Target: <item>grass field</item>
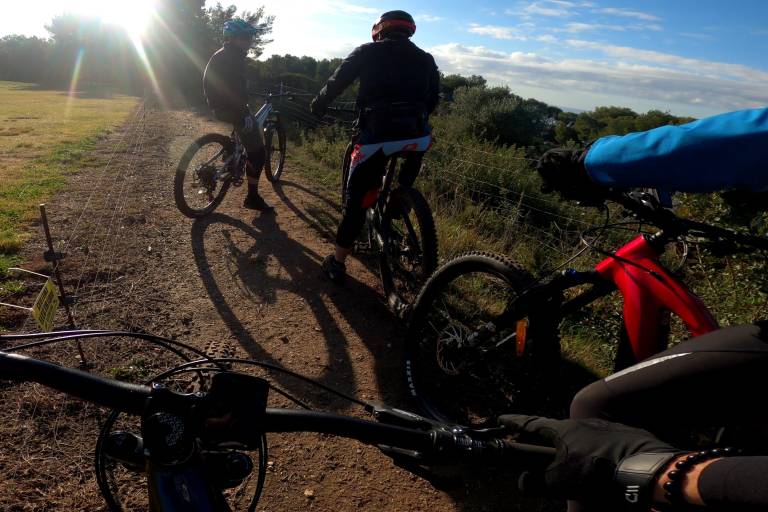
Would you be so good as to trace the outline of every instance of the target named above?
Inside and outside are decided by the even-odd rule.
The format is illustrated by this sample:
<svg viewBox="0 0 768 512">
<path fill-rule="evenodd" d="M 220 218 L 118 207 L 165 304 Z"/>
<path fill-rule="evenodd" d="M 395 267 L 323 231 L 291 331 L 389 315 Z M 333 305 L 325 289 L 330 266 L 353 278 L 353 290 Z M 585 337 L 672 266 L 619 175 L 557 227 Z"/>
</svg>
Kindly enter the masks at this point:
<svg viewBox="0 0 768 512">
<path fill-rule="evenodd" d="M 137 98 L 116 95 L 85 93 L 79 92 L 69 96 L 66 91 L 47 90 L 36 85 L 10 82 L 0 82 L 0 281 L 4 276 L 9 265 L 13 265 L 26 237 L 25 226 L 36 214 L 36 206 L 64 183 L 64 175 L 88 162 L 88 150 L 93 147 L 99 136 L 122 123 L 137 104 Z M 12 281 L 0 282 L 0 298 L 19 291 L 19 283 Z"/>
</svg>

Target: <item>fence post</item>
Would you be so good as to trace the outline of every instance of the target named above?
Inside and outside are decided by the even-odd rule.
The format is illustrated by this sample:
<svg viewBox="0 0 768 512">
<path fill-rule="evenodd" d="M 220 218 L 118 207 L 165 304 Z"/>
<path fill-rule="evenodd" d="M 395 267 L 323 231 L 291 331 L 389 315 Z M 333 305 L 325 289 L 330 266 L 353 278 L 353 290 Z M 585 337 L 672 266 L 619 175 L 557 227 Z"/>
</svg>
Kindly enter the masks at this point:
<svg viewBox="0 0 768 512">
<path fill-rule="evenodd" d="M 44 259 L 51 263 L 53 275 L 60 292 L 60 298 L 65 310 L 70 328 L 75 330 L 76 326 L 70 307 L 72 300 L 67 296 L 59 270 L 59 261 L 64 258 L 64 254 L 55 252 L 47 216 L 45 204 L 40 204 L 39 207 L 44 231 L 48 248 L 48 251 L 44 253 Z M 83 366 L 87 365 L 86 358 L 79 339 L 77 339 L 76 343 L 80 359 Z"/>
</svg>

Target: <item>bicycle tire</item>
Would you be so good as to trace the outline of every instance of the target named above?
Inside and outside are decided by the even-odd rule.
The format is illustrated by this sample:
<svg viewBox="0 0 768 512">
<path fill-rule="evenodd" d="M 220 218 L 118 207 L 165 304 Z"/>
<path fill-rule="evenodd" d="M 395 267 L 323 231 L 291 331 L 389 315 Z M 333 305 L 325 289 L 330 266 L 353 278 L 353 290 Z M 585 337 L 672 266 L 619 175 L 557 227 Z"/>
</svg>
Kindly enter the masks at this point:
<svg viewBox="0 0 768 512">
<path fill-rule="evenodd" d="M 488 252 L 468 252 L 445 263 L 427 280 L 415 302 L 409 318 L 404 354 L 407 385 L 412 399 L 425 415 L 440 421 L 486 426 L 487 422 L 474 423 L 453 410 L 449 411 L 435 399 L 428 383 L 442 387 L 445 382 L 435 382 L 425 367 L 428 356 L 438 362 L 437 343 L 433 354 L 424 353 L 424 335 L 434 304 L 451 283 L 461 277 L 477 273 L 487 274 L 502 281 L 517 295 L 535 281 L 534 277 L 520 265 L 508 257 Z M 534 347 L 538 348 L 539 363 L 550 361 L 556 356 L 559 360 L 559 321 L 548 321 L 557 303 L 545 309 L 533 309 L 527 316 L 529 320 L 528 336 L 532 353 L 536 354 Z M 461 407 L 461 397 L 453 394 L 448 398 L 456 403 L 457 407 Z M 450 386 L 446 386 L 440 394 L 450 394 Z M 513 409 L 493 411 L 497 414 L 508 412 Z M 442 379 L 452 378 L 446 374 L 441 374 Z"/>
<path fill-rule="evenodd" d="M 270 182 L 275 183 L 279 181 L 284 170 L 286 155 L 286 135 L 282 122 L 279 118 L 273 122 L 270 122 L 264 130 L 265 154 L 265 161 L 264 168 L 266 172 L 266 177 Z M 274 148 L 272 145 L 274 141 L 274 136 L 276 132 L 278 140 L 278 159 L 273 163 Z"/>
<path fill-rule="evenodd" d="M 176 171 L 174 179 L 174 199 L 177 207 L 181 213 L 190 218 L 201 218 L 211 213 L 219 206 L 227 192 L 231 184 L 228 180 L 221 183 L 221 187 L 215 197 L 204 208 L 195 208 L 189 205 L 184 193 L 184 182 L 185 176 L 189 170 L 189 166 L 197 152 L 209 144 L 219 144 L 226 151 L 232 151 L 233 147 L 233 143 L 230 137 L 219 133 L 209 133 L 195 140 L 185 151 L 181 158 Z"/>
<path fill-rule="evenodd" d="M 437 233 L 431 210 L 426 200 L 418 190 L 408 187 L 399 187 L 391 192 L 381 224 L 381 232 L 383 240 L 383 246 L 380 255 L 380 272 L 385 295 L 388 303 L 395 313 L 402 316 L 406 311 L 413 299 L 406 297 L 399 291 L 395 276 L 396 272 L 391 261 L 390 252 L 393 242 L 393 221 L 399 213 L 403 219 L 408 218 L 411 211 L 418 224 L 418 242 L 421 258 L 420 265 L 416 270 L 415 281 L 407 288 L 413 288 L 413 298 L 415 299 L 422 285 L 436 269 L 438 265 L 438 246 Z"/>
</svg>

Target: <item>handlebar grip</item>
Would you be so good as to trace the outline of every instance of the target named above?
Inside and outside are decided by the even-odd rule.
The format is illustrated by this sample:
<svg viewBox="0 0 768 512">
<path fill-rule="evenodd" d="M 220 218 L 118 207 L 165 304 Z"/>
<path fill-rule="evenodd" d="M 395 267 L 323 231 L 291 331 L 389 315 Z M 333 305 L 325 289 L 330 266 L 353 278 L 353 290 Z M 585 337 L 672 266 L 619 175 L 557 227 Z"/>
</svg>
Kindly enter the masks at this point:
<svg viewBox="0 0 768 512">
<path fill-rule="evenodd" d="M 501 440 L 502 448 L 504 452 L 504 459 L 516 468 L 530 470 L 542 470 L 547 467 L 554 461 L 556 454 L 556 449 L 552 447 L 527 444 Z"/>
<path fill-rule="evenodd" d="M 144 411 L 145 404 L 151 393 L 151 388 L 147 386 L 132 384 L 99 377 L 77 370 L 66 368 L 47 362 L 38 360 L 17 354 L 11 354 L 0 351 L 0 378 L 16 381 L 33 381 L 65 393 L 90 402 L 130 414 L 139 415 Z"/>
</svg>

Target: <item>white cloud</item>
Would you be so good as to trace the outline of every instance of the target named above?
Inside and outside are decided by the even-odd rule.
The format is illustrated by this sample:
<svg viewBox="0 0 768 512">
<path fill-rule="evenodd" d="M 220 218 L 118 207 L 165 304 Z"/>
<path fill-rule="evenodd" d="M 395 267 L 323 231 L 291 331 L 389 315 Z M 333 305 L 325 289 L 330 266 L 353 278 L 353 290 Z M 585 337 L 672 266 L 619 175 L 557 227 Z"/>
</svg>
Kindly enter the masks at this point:
<svg viewBox="0 0 768 512">
<path fill-rule="evenodd" d="M 603 14 L 607 14 L 615 16 L 632 18 L 647 21 L 662 21 L 659 17 L 640 11 L 630 9 L 609 7 L 609 8 L 594 9 L 593 12 Z"/>
<path fill-rule="evenodd" d="M 566 24 L 565 29 L 560 29 L 560 31 L 575 33 L 581 32 L 602 30 L 619 31 L 625 31 L 627 27 L 620 25 L 595 24 L 589 23 L 573 22 Z"/>
<path fill-rule="evenodd" d="M 444 18 L 439 16 L 436 16 L 428 14 L 421 14 L 414 16 L 415 21 L 420 22 L 436 22 L 444 20 Z"/>
<path fill-rule="evenodd" d="M 569 17 L 578 14 L 577 9 L 583 7 L 593 7 L 594 3 L 587 1 L 551 0 L 539 0 L 526 5 L 519 10 L 511 9 L 505 10 L 505 14 L 512 15 L 518 15 L 526 17 L 534 15 L 556 17 Z"/>
<path fill-rule="evenodd" d="M 349 13 L 362 14 L 380 14 L 381 11 L 377 8 L 365 6 L 362 6 L 341 1 L 327 1 L 326 4 L 334 9 L 338 9 Z"/>
<path fill-rule="evenodd" d="M 544 90 L 556 91 L 563 95 L 581 93 L 590 98 L 609 95 L 622 98 L 628 103 L 652 105 L 656 108 L 669 109 L 671 105 L 688 105 L 690 111 L 701 111 L 705 107 L 711 110 L 734 110 L 768 104 L 768 73 L 743 66 L 692 59 L 661 53 L 576 40 L 571 40 L 566 43 L 575 48 L 603 51 L 604 59 L 551 59 L 532 53 L 513 52 L 509 53 L 493 51 L 483 47 L 467 47 L 454 43 L 435 47 L 431 49 L 442 70 L 448 73 L 481 74 L 492 82 L 535 91 Z"/>
<path fill-rule="evenodd" d="M 514 27 L 505 27 L 489 25 L 480 25 L 473 22 L 468 30 L 471 33 L 490 36 L 496 39 L 505 40 L 526 40 L 527 38 L 519 33 Z"/>
<path fill-rule="evenodd" d="M 567 17 L 573 15 L 572 9 L 575 5 L 570 2 L 556 2 L 549 0 L 550 1 L 535 2 L 525 7 L 523 10 L 526 14 L 536 14 L 544 16 L 563 17 Z"/>
<path fill-rule="evenodd" d="M 275 54 L 309 55 L 316 58 L 332 58 L 346 55 L 358 45 L 370 39 L 370 29 L 380 9 L 342 1 L 292 0 L 240 0 L 237 5 L 243 9 L 252 10 L 263 4 L 267 13 L 275 15 L 274 29 L 270 38 L 274 41 L 266 47 L 262 59 Z M 335 17 L 341 14 L 345 16 L 350 29 L 342 31 L 334 30 L 334 23 L 339 23 Z"/>
<path fill-rule="evenodd" d="M 656 24 L 634 24 L 630 25 L 608 24 L 593 23 L 573 22 L 565 24 L 565 28 L 561 29 L 554 29 L 554 31 L 575 33 L 593 31 L 616 31 L 620 32 L 629 31 L 661 31 L 662 27 Z"/>
</svg>

